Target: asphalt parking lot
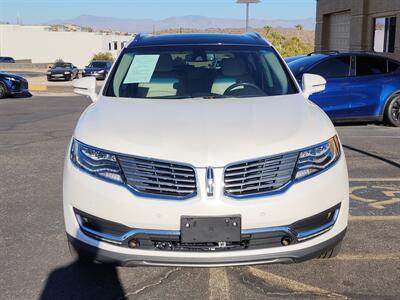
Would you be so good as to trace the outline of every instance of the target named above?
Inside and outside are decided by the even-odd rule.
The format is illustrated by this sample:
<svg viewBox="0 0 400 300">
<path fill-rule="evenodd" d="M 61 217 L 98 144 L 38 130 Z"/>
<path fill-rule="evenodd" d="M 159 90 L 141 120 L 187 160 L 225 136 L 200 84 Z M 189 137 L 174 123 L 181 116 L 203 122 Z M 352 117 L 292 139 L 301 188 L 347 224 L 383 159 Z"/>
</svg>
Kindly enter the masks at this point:
<svg viewBox="0 0 400 300">
<path fill-rule="evenodd" d="M 156 299 L 160 298 L 191 299 L 315 299 L 319 298 L 364 299 L 400 299 L 400 182 L 400 129 L 373 125 L 341 126 L 337 128 L 344 145 L 348 162 L 351 190 L 351 216 L 347 233 L 340 255 L 333 260 L 314 260 L 298 264 L 219 268 L 117 268 L 99 265 L 81 267 L 71 260 L 67 247 L 62 214 L 62 175 L 63 161 L 67 145 L 78 117 L 90 101 L 82 97 L 55 97 L 36 96 L 29 98 L 0 100 L 0 299 Z"/>
</svg>

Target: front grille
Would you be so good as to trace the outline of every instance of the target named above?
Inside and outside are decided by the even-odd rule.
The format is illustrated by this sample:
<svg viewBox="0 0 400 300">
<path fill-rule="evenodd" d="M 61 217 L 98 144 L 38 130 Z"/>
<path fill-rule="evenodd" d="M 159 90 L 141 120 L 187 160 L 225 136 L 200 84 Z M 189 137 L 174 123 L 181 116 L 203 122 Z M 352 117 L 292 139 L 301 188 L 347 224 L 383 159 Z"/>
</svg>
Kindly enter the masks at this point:
<svg viewBox="0 0 400 300">
<path fill-rule="evenodd" d="M 194 169 L 189 166 L 177 163 L 135 157 L 117 156 L 128 185 L 136 191 L 145 194 L 158 195 L 162 197 L 185 198 L 196 195 L 196 178 Z"/>
<path fill-rule="evenodd" d="M 224 191 L 226 195 L 237 197 L 243 197 L 267 193 L 279 189 L 291 181 L 298 156 L 297 152 L 254 160 L 251 160 L 234 164 L 232 164 L 225 168 L 224 177 Z"/>
<path fill-rule="evenodd" d="M 21 81 L 20 89 L 28 89 L 28 82 L 26 81 Z"/>
</svg>

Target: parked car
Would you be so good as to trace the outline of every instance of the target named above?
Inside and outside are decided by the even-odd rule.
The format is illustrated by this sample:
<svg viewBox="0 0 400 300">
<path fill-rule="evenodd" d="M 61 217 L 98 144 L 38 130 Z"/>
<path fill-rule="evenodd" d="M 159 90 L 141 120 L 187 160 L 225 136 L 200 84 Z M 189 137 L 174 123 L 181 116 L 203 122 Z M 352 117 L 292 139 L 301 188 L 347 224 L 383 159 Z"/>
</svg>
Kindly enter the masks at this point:
<svg viewBox="0 0 400 300">
<path fill-rule="evenodd" d="M 15 60 L 11 57 L 0 57 L 0 63 L 15 63 Z"/>
<path fill-rule="evenodd" d="M 15 74 L 3 72 L 0 71 L 0 99 L 5 97 L 14 95 L 21 94 L 28 92 L 28 81 L 24 78 L 21 76 Z"/>
<path fill-rule="evenodd" d="M 334 122 L 364 121 L 385 122 L 393 126 L 400 126 L 400 62 L 374 54 L 362 53 L 346 53 L 332 52 L 330 53 L 315 53 L 287 62 L 299 83 L 301 82 L 303 74 L 309 73 L 323 76 L 327 81 L 326 89 L 322 92 L 313 95 L 309 98 L 323 109 Z"/>
<path fill-rule="evenodd" d="M 112 62 L 110 61 L 92 61 L 89 65 L 85 67 L 85 68 L 82 72 L 82 76 L 84 77 L 91 76 L 97 78 L 95 79 L 103 80 L 105 79 L 112 66 Z"/>
<path fill-rule="evenodd" d="M 65 81 L 76 79 L 74 78 L 79 78 L 79 72 L 78 68 L 71 63 L 58 62 L 53 65 L 47 72 L 47 79 L 48 81 L 57 80 L 67 80 Z"/>
<path fill-rule="evenodd" d="M 157 265 L 212 266 L 258 263 L 297 262 L 316 257 L 328 258 L 337 255 L 347 227 L 349 200 L 348 175 L 342 148 L 334 126 L 323 111 L 306 99 L 307 95 L 324 90 L 325 79 L 316 75 L 304 75 L 304 93 L 272 45 L 255 32 L 241 35 L 191 34 L 156 36 L 138 35 L 121 53 L 100 93 L 96 94 L 96 78 L 83 78 L 74 82 L 75 92 L 89 96 L 95 102 L 83 114 L 79 120 L 67 151 L 64 168 L 63 196 L 65 224 L 71 252 L 80 260 L 93 260 L 124 265 Z"/>
</svg>

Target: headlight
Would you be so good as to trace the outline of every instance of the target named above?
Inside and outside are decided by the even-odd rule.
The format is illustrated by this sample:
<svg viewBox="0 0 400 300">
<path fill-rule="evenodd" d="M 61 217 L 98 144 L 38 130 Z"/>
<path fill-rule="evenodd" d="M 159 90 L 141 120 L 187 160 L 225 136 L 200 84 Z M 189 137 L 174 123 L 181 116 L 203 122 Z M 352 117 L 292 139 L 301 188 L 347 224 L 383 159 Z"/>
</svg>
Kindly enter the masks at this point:
<svg viewBox="0 0 400 300">
<path fill-rule="evenodd" d="M 67 75 L 71 73 L 72 72 L 67 71 L 63 73 Z"/>
<path fill-rule="evenodd" d="M 340 158 L 341 152 L 340 143 L 338 137 L 334 135 L 334 137 L 323 143 L 319 145 L 305 150 L 300 152 L 296 167 L 296 174 L 295 179 L 301 179 L 315 174 L 322 171 L 330 166 L 336 162 Z"/>
<path fill-rule="evenodd" d="M 10 77 L 5 77 L 6 80 L 15 81 L 13 82 L 19 81 L 17 79 Z"/>
<path fill-rule="evenodd" d="M 51 75 L 51 72 L 49 71 L 48 70 L 47 75 Z"/>
<path fill-rule="evenodd" d="M 100 74 L 104 73 L 104 70 L 101 70 L 97 72 Z"/>
<path fill-rule="evenodd" d="M 121 175 L 122 173 L 119 164 L 115 155 L 108 153 L 104 151 L 92 148 L 91 147 L 81 143 L 74 139 L 72 144 L 70 156 L 71 161 L 79 168 L 84 171 L 88 173 L 101 179 L 110 180 L 116 182 L 122 182 L 123 180 Z"/>
</svg>

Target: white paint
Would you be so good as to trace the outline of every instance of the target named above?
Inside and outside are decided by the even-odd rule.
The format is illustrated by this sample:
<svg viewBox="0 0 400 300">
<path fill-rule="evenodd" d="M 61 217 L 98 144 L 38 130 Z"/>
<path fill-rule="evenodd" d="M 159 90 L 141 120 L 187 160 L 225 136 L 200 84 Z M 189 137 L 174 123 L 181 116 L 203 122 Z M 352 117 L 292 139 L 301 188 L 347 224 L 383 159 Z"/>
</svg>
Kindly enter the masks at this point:
<svg viewBox="0 0 400 300">
<path fill-rule="evenodd" d="M 229 300 L 230 298 L 229 286 L 229 282 L 226 270 L 226 268 L 210 268 L 209 271 L 209 300 Z"/>
<path fill-rule="evenodd" d="M 111 52 L 115 57 L 120 51 L 123 43 L 131 39 L 131 36 L 93 32 L 78 32 L 56 31 L 49 31 L 49 26 L 29 26 L 6 24 L 0 24 L 0 56 L 10 56 L 16 59 L 32 59 L 32 63 L 51 63 L 60 58 L 74 64 L 80 68 L 82 68 L 88 64 L 95 53 L 102 52 Z M 117 50 L 114 50 L 114 42 L 117 42 Z M 108 49 L 111 42 L 112 50 Z"/>
</svg>

